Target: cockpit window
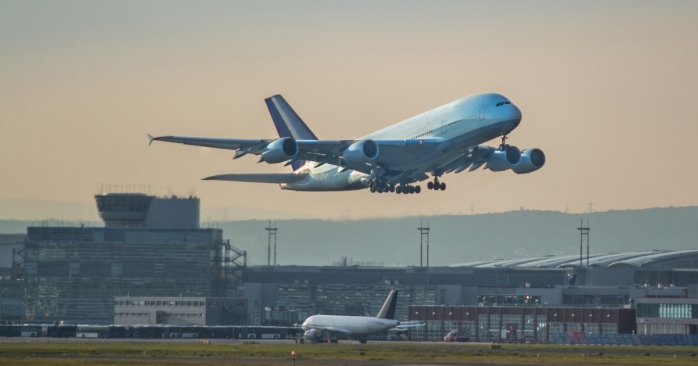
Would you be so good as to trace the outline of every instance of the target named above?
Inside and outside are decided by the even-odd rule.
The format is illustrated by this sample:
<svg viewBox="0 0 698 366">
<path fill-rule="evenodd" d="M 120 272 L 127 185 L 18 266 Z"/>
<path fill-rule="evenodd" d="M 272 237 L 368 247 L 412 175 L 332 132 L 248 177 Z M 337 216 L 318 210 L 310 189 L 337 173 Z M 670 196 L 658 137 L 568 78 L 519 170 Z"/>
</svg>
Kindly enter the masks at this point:
<svg viewBox="0 0 698 366">
<path fill-rule="evenodd" d="M 505 104 L 511 104 L 511 102 L 507 101 L 503 101 L 505 102 L 500 102 L 496 104 L 496 107 L 498 107 Z"/>
</svg>

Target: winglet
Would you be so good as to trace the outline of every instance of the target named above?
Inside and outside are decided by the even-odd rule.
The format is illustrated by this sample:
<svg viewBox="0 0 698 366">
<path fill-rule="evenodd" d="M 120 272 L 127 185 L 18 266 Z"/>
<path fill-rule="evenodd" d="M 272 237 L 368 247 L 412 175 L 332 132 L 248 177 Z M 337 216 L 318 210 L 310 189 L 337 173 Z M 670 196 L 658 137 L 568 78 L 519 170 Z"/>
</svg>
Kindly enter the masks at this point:
<svg viewBox="0 0 698 366">
<path fill-rule="evenodd" d="M 147 134 L 147 135 L 149 139 L 149 145 L 147 146 L 150 146 L 154 140 L 155 138 L 155 137 L 149 134 Z"/>
</svg>

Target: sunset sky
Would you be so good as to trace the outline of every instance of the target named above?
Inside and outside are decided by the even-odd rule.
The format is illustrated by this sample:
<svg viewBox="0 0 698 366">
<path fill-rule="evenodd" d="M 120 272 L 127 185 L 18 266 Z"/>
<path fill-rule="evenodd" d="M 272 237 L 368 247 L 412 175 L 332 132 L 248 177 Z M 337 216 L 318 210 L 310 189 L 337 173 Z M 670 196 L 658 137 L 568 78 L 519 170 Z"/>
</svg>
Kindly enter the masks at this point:
<svg viewBox="0 0 698 366">
<path fill-rule="evenodd" d="M 204 219 L 287 217 L 350 218 L 469 213 L 472 203 L 478 213 L 524 209 L 584 212 L 592 201 L 596 211 L 698 205 L 696 142 L 698 135 L 698 1 L 481 1 L 29 1 L 0 1 L 0 218 L 56 218 L 55 205 L 91 205 L 102 184 L 150 185 L 153 193 L 200 196 Z M 257 164 L 256 156 L 232 160 L 234 152 L 160 143 L 149 147 L 146 134 L 273 139 L 277 133 L 262 99 L 281 93 L 319 138 L 350 140 L 464 96 L 486 92 L 500 92 L 521 108 L 524 120 L 507 142 L 522 148 L 538 147 L 546 152 L 547 164 L 541 171 L 526 175 L 481 170 L 442 177 L 449 187 L 445 192 L 425 191 L 418 195 L 372 194 L 368 192 L 310 193 L 283 191 L 274 185 L 200 181 L 204 177 L 226 173 L 289 172 L 280 165 Z M 33 206 L 31 213 L 16 214 L 25 204 Z"/>
</svg>

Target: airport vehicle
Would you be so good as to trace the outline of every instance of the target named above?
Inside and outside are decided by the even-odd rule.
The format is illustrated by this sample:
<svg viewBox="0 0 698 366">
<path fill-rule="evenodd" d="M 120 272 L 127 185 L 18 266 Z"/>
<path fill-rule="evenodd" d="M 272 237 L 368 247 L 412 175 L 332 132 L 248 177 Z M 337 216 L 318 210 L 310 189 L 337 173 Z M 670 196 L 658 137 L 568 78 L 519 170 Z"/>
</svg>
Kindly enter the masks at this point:
<svg viewBox="0 0 698 366">
<path fill-rule="evenodd" d="M 152 324 L 132 325 L 85 325 L 63 324 L 2 324 L 0 328 L 0 337 L 59 337 L 82 338 L 138 338 L 142 339 L 165 338 L 189 338 L 250 339 L 289 339 L 303 334 L 302 328 L 298 326 L 287 327 L 283 326 L 239 325 L 211 326 L 199 325 L 195 326 Z"/>
<path fill-rule="evenodd" d="M 460 330 L 452 330 L 444 337 L 444 341 L 449 342 L 468 342 L 470 339 L 470 334 L 467 332 Z"/>
<path fill-rule="evenodd" d="M 362 343 L 366 343 L 366 336 L 387 331 L 391 329 L 402 329 L 417 326 L 425 326 L 416 322 L 406 322 L 402 323 L 394 319 L 398 291 L 392 289 L 380 311 L 376 317 L 368 317 L 325 315 L 314 315 L 305 320 L 302 325 L 305 340 L 315 343 L 327 341 L 336 343 L 338 334 L 350 337 L 356 337 Z"/>
<path fill-rule="evenodd" d="M 19 335 L 22 337 L 41 337 L 47 334 L 48 326 L 44 325 L 24 324 L 19 327 Z"/>
<path fill-rule="evenodd" d="M 77 325 L 77 332 L 76 336 L 79 338 L 104 338 L 108 337 L 109 333 L 109 326 L 103 325 Z"/>
<path fill-rule="evenodd" d="M 47 326 L 48 336 L 58 338 L 71 338 L 76 337 L 77 333 L 77 325 L 63 324 L 55 324 Z"/>
<path fill-rule="evenodd" d="M 492 171 L 512 170 L 518 174 L 532 173 L 545 165 L 545 154 L 538 148 L 523 150 L 506 144 L 507 135 L 520 125 L 522 115 L 520 109 L 501 94 L 477 94 L 460 99 L 357 139 L 347 140 L 319 140 L 281 95 L 275 95 L 265 100 L 280 138 L 260 139 L 235 139 L 168 136 L 153 137 L 149 134 L 149 143 L 160 141 L 223 149 L 236 150 L 234 159 L 250 154 L 260 155 L 259 161 L 273 164 L 282 163 L 293 166 L 293 173 L 225 174 L 208 177 L 203 180 L 268 183 L 279 184 L 282 189 L 300 191 L 343 191 L 369 188 L 371 192 L 421 193 L 421 187 L 415 184 L 428 179 L 430 173 L 434 180 L 427 183 L 427 189 L 446 190 L 446 184 L 439 179 L 445 173 L 477 170 L 481 165 Z M 502 140 L 498 148 L 480 145 L 500 136 Z"/>
</svg>

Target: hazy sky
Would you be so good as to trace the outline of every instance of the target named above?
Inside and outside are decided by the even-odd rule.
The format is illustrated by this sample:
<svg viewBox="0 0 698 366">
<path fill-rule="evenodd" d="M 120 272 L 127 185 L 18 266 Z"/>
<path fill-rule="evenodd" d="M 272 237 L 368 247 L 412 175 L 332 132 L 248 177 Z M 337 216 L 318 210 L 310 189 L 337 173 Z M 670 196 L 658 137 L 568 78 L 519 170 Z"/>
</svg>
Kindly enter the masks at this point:
<svg viewBox="0 0 698 366">
<path fill-rule="evenodd" d="M 697 205 L 696 182 L 698 167 L 693 146 L 698 133 L 695 100 L 698 94 L 698 1 L 537 2 L 281 1 L 218 2 L 134 1 L 0 1 L 0 204 L 27 200 L 90 204 L 102 184 L 151 184 L 155 193 L 197 194 L 206 212 L 269 211 L 297 212 L 303 216 L 337 218 L 469 212 L 473 202 L 476 212 L 506 211 L 519 208 L 585 211 L 592 200 L 595 210 Z M 418 195 L 371 194 L 367 191 L 340 193 L 306 193 L 283 191 L 273 185 L 200 181 L 205 176 L 237 172 L 287 172 L 290 168 L 258 163 L 254 156 L 232 161 L 233 152 L 160 143 L 148 148 L 146 134 L 250 138 L 268 138 L 278 136 L 262 99 L 280 92 L 320 138 L 345 139 L 363 135 L 458 98 L 482 92 L 499 92 L 509 98 L 523 110 L 523 123 L 510 136 L 509 143 L 523 148 L 540 147 L 547 154 L 547 166 L 529 175 L 483 171 L 446 175 L 447 192 L 425 191 Z"/>
</svg>

